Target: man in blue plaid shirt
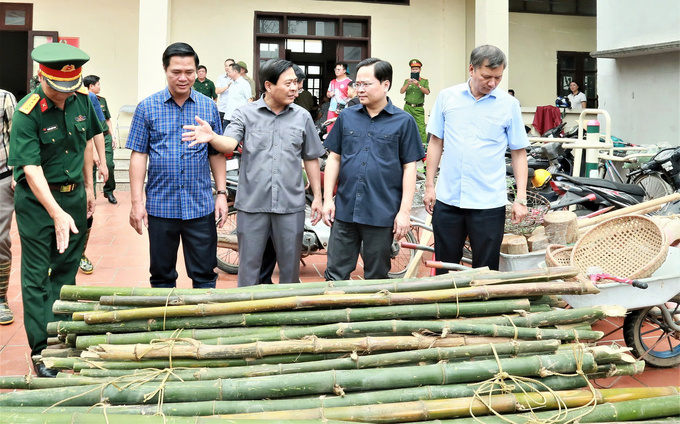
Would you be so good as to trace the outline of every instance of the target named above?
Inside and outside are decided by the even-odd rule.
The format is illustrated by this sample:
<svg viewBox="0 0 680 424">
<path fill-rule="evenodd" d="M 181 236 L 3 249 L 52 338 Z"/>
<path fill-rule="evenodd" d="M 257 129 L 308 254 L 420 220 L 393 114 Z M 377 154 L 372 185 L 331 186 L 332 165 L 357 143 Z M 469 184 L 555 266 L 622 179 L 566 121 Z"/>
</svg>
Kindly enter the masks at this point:
<svg viewBox="0 0 680 424">
<path fill-rule="evenodd" d="M 218 109 L 212 100 L 192 90 L 200 58 L 187 43 L 174 43 L 166 48 L 162 59 L 169 87 L 141 101 L 134 114 L 126 146 L 133 151 L 130 160 L 131 209 L 130 224 L 141 235 L 144 225 L 148 229 L 150 245 L 150 282 L 152 287 L 175 287 L 177 278 L 176 263 L 180 238 L 182 242 L 187 273 L 195 288 L 215 288 L 217 276 L 215 272 L 217 240 L 215 222 L 227 214 L 226 185 L 226 162 L 223 156 L 206 144 L 189 147 L 182 139 L 183 126 L 193 123 L 196 116 L 204 117 L 215 132 L 222 133 Z M 213 201 L 210 170 L 216 183 L 218 197 Z M 146 186 L 146 205 L 142 193 L 148 159 L 148 182 Z"/>
</svg>

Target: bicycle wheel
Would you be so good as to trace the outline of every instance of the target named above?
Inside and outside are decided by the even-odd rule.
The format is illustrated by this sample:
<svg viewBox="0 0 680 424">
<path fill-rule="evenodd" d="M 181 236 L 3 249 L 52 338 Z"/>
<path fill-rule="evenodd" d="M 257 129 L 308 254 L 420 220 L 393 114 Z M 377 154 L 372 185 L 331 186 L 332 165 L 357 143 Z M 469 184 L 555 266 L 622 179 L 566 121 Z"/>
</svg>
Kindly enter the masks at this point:
<svg viewBox="0 0 680 424">
<path fill-rule="evenodd" d="M 642 187 L 646 194 L 644 200 L 646 201 L 662 197 L 673 193 L 673 187 L 669 184 L 666 181 L 662 175 L 658 173 L 652 173 L 650 174 L 642 175 L 636 178 L 633 183 Z"/>
<path fill-rule="evenodd" d="M 401 242 L 393 241 L 391 252 L 391 268 L 388 274 L 389 278 L 402 278 L 405 274 L 411 262 L 415 256 L 416 252 L 414 249 L 401 248 L 400 243 Z M 409 230 L 406 235 L 404 241 L 410 243 L 418 243 L 417 239 L 411 230 Z"/>
<path fill-rule="evenodd" d="M 680 335 L 669 326 L 665 321 L 658 306 L 653 306 L 631 312 L 625 319 L 623 328 L 626 345 L 631 348 L 634 354 L 653 366 L 661 368 L 671 367 L 680 364 Z M 669 313 L 676 319 L 680 308 L 680 304 L 676 301 L 667 302 Z"/>
<path fill-rule="evenodd" d="M 217 265 L 219 269 L 230 274 L 237 274 L 239 265 L 239 252 L 230 248 L 224 247 L 220 247 L 220 237 L 225 235 L 236 236 L 237 224 L 237 211 L 233 210 L 228 213 L 224 221 L 224 226 L 221 228 L 217 228 L 218 237 L 217 258 Z"/>
</svg>

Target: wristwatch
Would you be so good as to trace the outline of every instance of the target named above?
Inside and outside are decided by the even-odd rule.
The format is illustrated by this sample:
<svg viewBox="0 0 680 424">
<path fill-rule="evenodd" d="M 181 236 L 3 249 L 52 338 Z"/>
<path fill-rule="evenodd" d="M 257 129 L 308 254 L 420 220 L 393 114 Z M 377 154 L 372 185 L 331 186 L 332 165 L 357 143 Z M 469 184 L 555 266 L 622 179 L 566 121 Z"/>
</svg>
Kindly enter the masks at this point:
<svg viewBox="0 0 680 424">
<path fill-rule="evenodd" d="M 522 199 L 516 198 L 514 201 L 514 202 L 524 206 L 527 206 L 527 201 L 526 199 Z"/>
<path fill-rule="evenodd" d="M 219 190 L 215 193 L 218 195 L 222 194 L 226 196 L 227 196 L 227 191 L 225 190 Z"/>
</svg>

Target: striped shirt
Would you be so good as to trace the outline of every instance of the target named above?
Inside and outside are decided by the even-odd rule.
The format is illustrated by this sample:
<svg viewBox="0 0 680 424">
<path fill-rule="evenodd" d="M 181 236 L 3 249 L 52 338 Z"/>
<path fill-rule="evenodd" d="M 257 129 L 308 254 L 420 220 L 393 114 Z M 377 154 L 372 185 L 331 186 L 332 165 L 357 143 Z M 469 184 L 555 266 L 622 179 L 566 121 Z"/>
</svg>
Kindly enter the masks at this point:
<svg viewBox="0 0 680 424">
<path fill-rule="evenodd" d="M 9 152 L 9 139 L 12 117 L 16 108 L 16 101 L 14 96 L 10 92 L 0 89 L 0 175 L 9 172 L 8 162 Z"/>
<path fill-rule="evenodd" d="M 209 159 L 207 155 L 218 153 L 207 144 L 200 144 L 187 149 L 189 142 L 182 142 L 183 125 L 196 125 L 195 116 L 199 116 L 210 124 L 213 130 L 218 134 L 222 133 L 221 122 L 216 105 L 212 100 L 192 90 L 190 96 L 180 108 L 174 100 L 167 88 L 141 101 L 135 111 L 126 145 L 128 149 L 149 155 L 148 182 L 146 186 L 146 209 L 148 214 L 155 217 L 188 220 L 205 216 L 214 211 Z"/>
</svg>

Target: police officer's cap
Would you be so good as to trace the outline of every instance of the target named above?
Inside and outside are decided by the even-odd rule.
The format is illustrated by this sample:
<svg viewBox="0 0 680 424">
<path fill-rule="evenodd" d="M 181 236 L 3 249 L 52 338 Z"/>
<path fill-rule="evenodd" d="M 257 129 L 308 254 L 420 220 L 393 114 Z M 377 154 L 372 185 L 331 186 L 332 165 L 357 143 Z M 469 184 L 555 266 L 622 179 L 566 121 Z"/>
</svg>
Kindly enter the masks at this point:
<svg viewBox="0 0 680 424">
<path fill-rule="evenodd" d="M 48 43 L 39 46 L 34 49 L 31 54 L 32 59 L 39 63 L 39 73 L 42 74 L 48 85 L 53 89 L 60 92 L 72 92 L 78 90 L 82 85 L 82 65 L 89 61 L 90 57 L 84 51 L 71 45 L 59 43 Z"/>
<path fill-rule="evenodd" d="M 416 66 L 418 67 L 422 67 L 422 63 L 420 60 L 416 59 L 413 59 L 409 61 L 409 66 L 412 67 Z"/>
<path fill-rule="evenodd" d="M 248 70 L 246 63 L 242 61 L 237 62 L 237 64 L 241 67 L 241 69 L 242 67 L 247 74 Z"/>
</svg>

